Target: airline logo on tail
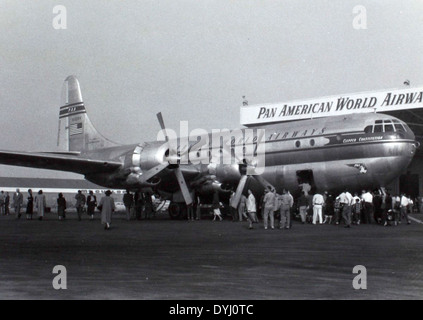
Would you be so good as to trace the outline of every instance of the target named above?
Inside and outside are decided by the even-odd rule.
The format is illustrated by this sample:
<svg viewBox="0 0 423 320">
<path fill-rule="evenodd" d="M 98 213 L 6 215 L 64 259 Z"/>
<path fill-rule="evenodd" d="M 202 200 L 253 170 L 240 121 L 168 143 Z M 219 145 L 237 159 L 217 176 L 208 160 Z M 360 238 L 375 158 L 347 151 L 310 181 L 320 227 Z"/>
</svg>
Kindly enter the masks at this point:
<svg viewBox="0 0 423 320">
<path fill-rule="evenodd" d="M 78 102 L 80 103 L 76 103 L 68 105 L 62 106 L 60 109 L 59 117 L 60 119 L 80 114 L 85 114 L 86 112 L 86 110 L 83 102 Z"/>
</svg>

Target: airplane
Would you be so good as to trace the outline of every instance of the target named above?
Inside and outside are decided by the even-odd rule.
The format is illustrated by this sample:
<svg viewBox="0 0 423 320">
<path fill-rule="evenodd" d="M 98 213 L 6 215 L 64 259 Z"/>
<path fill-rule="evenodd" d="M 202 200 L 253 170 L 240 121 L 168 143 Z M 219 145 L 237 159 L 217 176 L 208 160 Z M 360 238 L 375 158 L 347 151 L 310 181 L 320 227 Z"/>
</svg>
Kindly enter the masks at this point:
<svg viewBox="0 0 423 320">
<path fill-rule="evenodd" d="M 296 193 L 305 182 L 312 187 L 314 192 L 340 192 L 347 186 L 351 192 L 385 187 L 408 167 L 419 145 L 414 134 L 406 123 L 392 116 L 379 113 L 354 114 L 245 127 L 240 129 L 264 130 L 265 156 L 265 171 L 260 175 L 247 175 L 245 169 L 252 163 L 247 159 L 237 159 L 231 164 L 216 163 L 196 164 L 190 162 L 183 164 L 170 160 L 169 141 L 161 112 L 157 114 L 160 126 L 165 135 L 165 141 L 144 142 L 126 145 L 121 145 L 111 141 L 96 130 L 89 118 L 83 101 L 79 82 L 75 76 L 70 76 L 65 79 L 59 116 L 58 145 L 61 150 L 53 152 L 0 151 L 0 164 L 64 171 L 80 174 L 93 183 L 107 188 L 137 190 L 150 187 L 164 198 L 170 200 L 169 213 L 172 218 L 179 218 L 187 206 L 192 204 L 194 191 L 203 194 L 236 190 L 231 206 L 236 207 L 247 188 L 262 191 L 264 187 L 271 187 L 279 193 L 283 188 Z M 172 155 L 180 156 L 180 150 Z M 196 143 L 190 142 L 189 149 Z"/>
</svg>

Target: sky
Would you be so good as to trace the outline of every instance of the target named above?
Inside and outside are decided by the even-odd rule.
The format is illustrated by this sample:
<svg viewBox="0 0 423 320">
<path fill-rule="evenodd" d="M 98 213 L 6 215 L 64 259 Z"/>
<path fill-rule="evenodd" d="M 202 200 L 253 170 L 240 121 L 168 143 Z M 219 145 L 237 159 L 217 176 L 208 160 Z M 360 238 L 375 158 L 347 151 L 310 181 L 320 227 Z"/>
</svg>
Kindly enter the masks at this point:
<svg viewBox="0 0 423 320">
<path fill-rule="evenodd" d="M 56 147 L 59 111 L 63 81 L 69 75 L 76 75 L 80 82 L 83 98 L 91 121 L 104 136 L 123 144 L 155 140 L 159 129 L 155 114 L 161 110 L 167 127 L 178 130 L 180 120 L 188 120 L 190 129 L 239 128 L 239 110 L 244 94 L 250 104 L 273 103 L 357 92 L 401 88 L 405 80 L 409 80 L 412 86 L 423 86 L 423 1 L 371 0 L 140 0 L 61 0 L 0 0 L 0 129 L 0 149 L 24 151 L 54 151 Z M 0 166 L 1 176 L 78 178 L 78 175 L 50 171 Z M 52 11 L 57 4 L 66 7 L 66 29 L 54 29 L 53 22 L 57 14 Z"/>
</svg>

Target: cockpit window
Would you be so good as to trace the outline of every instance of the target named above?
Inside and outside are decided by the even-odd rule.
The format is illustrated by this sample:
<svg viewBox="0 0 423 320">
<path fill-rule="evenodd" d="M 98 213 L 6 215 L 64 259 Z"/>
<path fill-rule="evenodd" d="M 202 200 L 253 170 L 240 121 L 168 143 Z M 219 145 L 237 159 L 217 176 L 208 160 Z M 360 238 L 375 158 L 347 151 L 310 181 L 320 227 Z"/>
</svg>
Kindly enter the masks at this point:
<svg viewBox="0 0 423 320">
<path fill-rule="evenodd" d="M 372 133 L 373 131 L 373 126 L 367 126 L 364 130 L 365 133 Z"/>
<path fill-rule="evenodd" d="M 407 132 L 407 125 L 398 120 L 394 119 L 395 120 L 376 120 L 374 125 L 372 126 L 367 126 L 364 130 L 365 133 L 376 133 L 391 132 L 395 132 L 399 131 L 403 132 Z"/>
<path fill-rule="evenodd" d="M 385 132 L 393 132 L 395 131 L 393 125 L 391 124 L 385 124 L 384 129 L 385 127 Z"/>
<path fill-rule="evenodd" d="M 374 128 L 374 133 L 379 133 L 383 132 L 383 126 L 381 125 L 375 125 Z"/>
</svg>

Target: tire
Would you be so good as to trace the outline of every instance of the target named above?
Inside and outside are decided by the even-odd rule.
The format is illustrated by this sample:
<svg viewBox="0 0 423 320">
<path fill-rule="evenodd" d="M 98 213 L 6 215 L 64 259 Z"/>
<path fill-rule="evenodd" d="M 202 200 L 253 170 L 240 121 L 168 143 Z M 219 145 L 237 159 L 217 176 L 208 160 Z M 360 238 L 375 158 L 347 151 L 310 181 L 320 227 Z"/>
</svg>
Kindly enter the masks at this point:
<svg viewBox="0 0 423 320">
<path fill-rule="evenodd" d="M 184 218 L 185 216 L 186 218 L 187 212 L 186 205 L 181 203 L 174 203 L 172 202 L 169 206 L 168 210 L 170 218 L 173 220 L 179 220 Z"/>
</svg>

